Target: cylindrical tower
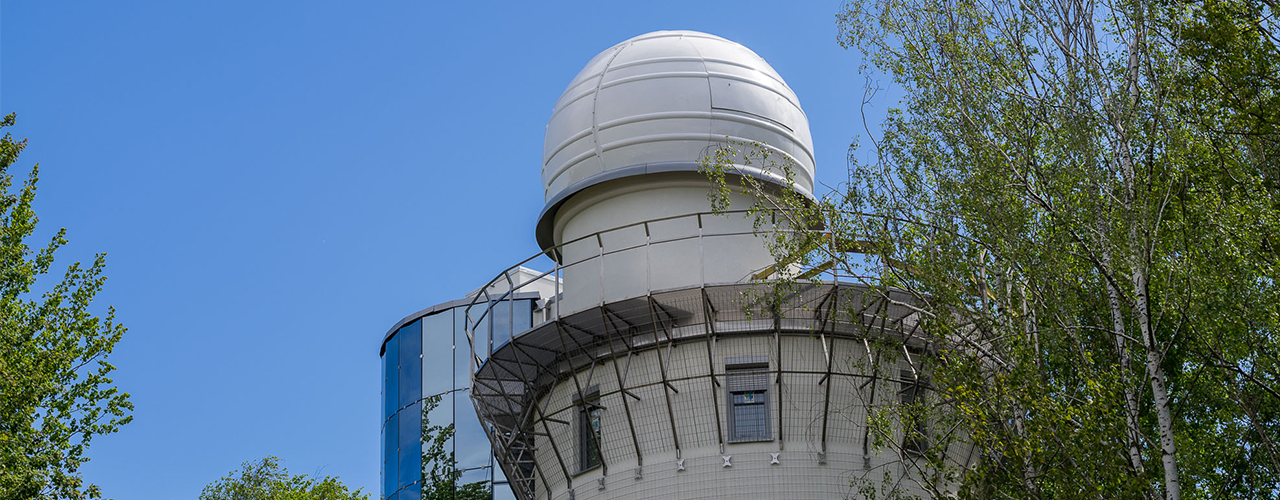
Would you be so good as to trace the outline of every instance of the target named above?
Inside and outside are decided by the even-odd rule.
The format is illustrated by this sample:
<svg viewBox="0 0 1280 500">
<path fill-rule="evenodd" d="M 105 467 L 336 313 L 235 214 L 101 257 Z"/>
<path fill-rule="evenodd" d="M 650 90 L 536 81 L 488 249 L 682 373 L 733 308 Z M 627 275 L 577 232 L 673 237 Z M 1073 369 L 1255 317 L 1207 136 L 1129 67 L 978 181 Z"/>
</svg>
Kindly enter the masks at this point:
<svg viewBox="0 0 1280 500">
<path fill-rule="evenodd" d="M 779 265 L 758 238 L 752 221 L 739 212 L 727 216 L 710 214 L 709 182 L 698 161 L 726 141 L 766 148 L 792 171 L 742 163 L 732 173 L 811 195 L 815 170 L 808 124 L 794 93 L 764 60 L 741 45 L 701 32 L 673 31 L 644 34 L 608 49 L 590 61 L 559 99 L 547 127 L 542 178 L 547 203 L 536 226 L 539 245 L 555 259 L 555 268 L 536 278 L 559 277 L 552 299 L 539 304 L 530 328 L 501 332 L 489 321 L 536 279 L 518 275 L 519 264 L 484 286 L 466 313 L 472 353 L 472 401 L 514 492 L 522 500 L 733 498 L 829 499 L 856 496 L 858 478 L 893 478 L 895 493 L 912 495 L 945 483 L 940 472 L 924 470 L 921 455 L 943 453 L 967 464 L 970 448 L 932 437 L 926 420 L 909 421 L 874 435 L 868 417 L 872 408 L 908 407 L 928 400 L 927 350 L 911 297 L 893 290 L 872 289 L 831 273 L 825 282 L 807 281 L 825 271 L 814 269 L 784 291 L 755 280 Z M 736 194 L 729 211 L 750 207 L 755 200 Z"/>
<path fill-rule="evenodd" d="M 400 500 L 441 497 L 443 493 L 466 492 L 466 499 L 509 500 L 514 496 L 500 468 L 494 468 L 492 449 L 469 398 L 471 371 L 465 312 L 474 300 L 468 297 L 434 305 L 403 318 L 382 336 L 379 354 L 382 359 L 382 469 L 381 498 Z M 524 331 L 535 323 L 534 312 L 540 302 L 551 296 L 556 286 L 543 277 L 526 283 L 522 289 L 494 306 L 493 327 L 501 331 Z M 530 277 L 539 274 L 525 269 L 516 269 L 512 275 Z"/>
</svg>

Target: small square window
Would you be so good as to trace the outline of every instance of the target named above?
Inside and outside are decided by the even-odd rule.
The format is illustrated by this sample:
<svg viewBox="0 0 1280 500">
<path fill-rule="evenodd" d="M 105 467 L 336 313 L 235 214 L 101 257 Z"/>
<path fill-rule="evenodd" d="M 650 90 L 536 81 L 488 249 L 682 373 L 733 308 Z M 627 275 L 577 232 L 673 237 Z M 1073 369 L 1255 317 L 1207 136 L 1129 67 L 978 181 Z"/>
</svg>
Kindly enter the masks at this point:
<svg viewBox="0 0 1280 500">
<path fill-rule="evenodd" d="M 726 382 L 729 443 L 743 442 L 768 441 L 772 440 L 769 412 L 768 382 L 769 378 L 767 357 L 730 358 L 726 360 Z"/>
<path fill-rule="evenodd" d="M 903 430 L 904 434 L 903 449 L 905 453 L 913 455 L 923 455 L 928 448 L 928 431 L 925 410 L 925 392 L 928 382 L 924 376 L 918 376 L 913 370 L 901 370 L 900 375 L 901 381 L 899 390 L 900 402 L 903 406 Z"/>
<path fill-rule="evenodd" d="M 584 392 L 582 398 L 576 398 L 579 409 L 578 413 L 579 471 L 586 471 L 602 465 L 602 456 L 600 446 L 602 438 L 602 420 L 604 408 L 599 405 L 599 392 L 598 387 L 594 386 Z"/>
</svg>

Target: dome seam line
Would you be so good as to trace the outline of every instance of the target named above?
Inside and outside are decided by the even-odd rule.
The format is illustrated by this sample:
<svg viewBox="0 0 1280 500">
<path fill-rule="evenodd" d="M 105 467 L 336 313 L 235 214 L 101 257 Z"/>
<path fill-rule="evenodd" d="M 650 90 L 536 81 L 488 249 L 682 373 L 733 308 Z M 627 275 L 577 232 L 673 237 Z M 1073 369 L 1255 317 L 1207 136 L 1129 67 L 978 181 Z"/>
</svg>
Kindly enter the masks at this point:
<svg viewBox="0 0 1280 500">
<path fill-rule="evenodd" d="M 610 67 L 622 51 L 634 44 L 634 41 L 629 40 L 626 45 L 619 48 L 612 54 L 609 60 L 603 68 L 597 81 L 592 103 L 592 124 L 591 135 L 597 159 L 601 167 L 602 172 L 607 170 L 604 160 L 603 153 L 598 136 L 599 127 L 598 106 L 599 98 L 605 78 L 609 71 Z"/>
<path fill-rule="evenodd" d="M 711 112 L 714 107 L 714 93 L 711 85 L 710 74 L 707 64 L 706 56 L 701 53 L 696 44 L 686 39 L 682 32 L 679 39 L 689 45 L 697 55 L 703 68 L 704 78 L 706 82 L 708 94 L 708 112 Z M 708 136 L 707 149 L 709 152 L 714 143 L 714 120 L 709 118 L 707 121 L 707 132 Z"/>
</svg>

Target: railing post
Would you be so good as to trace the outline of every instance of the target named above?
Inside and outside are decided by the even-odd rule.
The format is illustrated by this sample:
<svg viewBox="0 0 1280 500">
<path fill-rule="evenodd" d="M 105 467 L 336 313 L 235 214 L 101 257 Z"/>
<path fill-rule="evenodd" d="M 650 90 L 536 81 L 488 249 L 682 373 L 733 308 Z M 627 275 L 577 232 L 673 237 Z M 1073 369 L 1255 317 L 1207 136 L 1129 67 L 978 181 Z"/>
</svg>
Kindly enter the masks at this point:
<svg viewBox="0 0 1280 500">
<path fill-rule="evenodd" d="M 554 314 L 554 318 L 557 322 L 560 318 L 560 305 L 563 298 L 562 282 L 563 278 L 563 269 L 560 261 L 563 260 L 563 254 L 560 260 L 558 260 L 553 259 L 555 282 L 555 294 L 553 298 L 555 307 Z"/>
<path fill-rule="evenodd" d="M 703 231 L 702 213 L 698 213 L 696 217 L 698 225 L 698 241 L 700 284 L 704 285 L 706 284 L 705 271 L 705 245 Z"/>
<path fill-rule="evenodd" d="M 514 298 L 516 294 L 517 286 L 510 276 L 511 271 L 506 272 L 509 289 L 508 292 L 505 296 L 508 305 L 507 340 L 509 342 L 514 341 Z"/>
<path fill-rule="evenodd" d="M 600 293 L 599 297 L 600 299 L 599 305 L 603 306 L 605 302 L 605 265 L 603 259 L 603 245 L 601 235 L 601 233 L 595 233 L 599 251 L 598 255 L 599 263 L 599 289 Z"/>
<path fill-rule="evenodd" d="M 651 233 L 648 221 L 644 222 L 644 227 L 646 235 L 645 249 L 646 277 L 646 295 L 651 294 L 652 292 L 652 279 L 651 275 L 652 271 L 650 250 L 651 242 Z"/>
<path fill-rule="evenodd" d="M 487 341 L 486 361 L 492 357 L 493 347 L 494 318 L 492 313 L 493 305 L 492 299 L 487 290 L 485 291 L 486 300 L 486 306 L 488 310 Z"/>
</svg>

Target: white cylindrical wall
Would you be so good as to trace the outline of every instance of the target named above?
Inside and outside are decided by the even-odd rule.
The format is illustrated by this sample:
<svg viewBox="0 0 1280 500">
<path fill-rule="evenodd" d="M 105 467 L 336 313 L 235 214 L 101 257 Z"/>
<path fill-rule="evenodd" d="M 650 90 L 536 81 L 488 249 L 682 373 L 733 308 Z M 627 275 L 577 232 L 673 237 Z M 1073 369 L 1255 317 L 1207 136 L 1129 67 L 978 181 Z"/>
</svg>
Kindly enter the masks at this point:
<svg viewBox="0 0 1280 500">
<path fill-rule="evenodd" d="M 537 486 L 536 498 L 557 500 L 576 499 L 692 499 L 703 498 L 834 499 L 853 497 L 860 485 L 882 485 L 886 472 L 893 478 L 904 477 L 898 493 L 924 495 L 916 463 L 888 449 L 865 448 L 868 408 L 897 405 L 901 386 L 897 375 L 909 367 L 904 360 L 872 366 L 863 343 L 842 337 L 829 344 L 835 359 L 829 395 L 825 383 L 826 362 L 820 337 L 803 335 L 782 335 L 780 350 L 772 335 L 762 334 L 738 334 L 717 340 L 710 356 L 706 340 L 683 343 L 670 351 L 652 349 L 619 361 L 605 361 L 557 384 L 536 403 L 546 409 L 547 434 L 536 435 L 537 460 L 548 484 Z M 768 406 L 771 440 L 746 443 L 727 443 L 729 413 L 725 383 L 726 358 L 767 357 L 769 367 Z M 605 466 L 580 472 L 578 390 L 597 389 L 601 395 L 601 453 Z M 954 463 L 967 463 L 971 447 L 957 444 L 948 449 Z M 664 364 L 672 389 L 663 386 L 658 363 Z M 636 397 L 628 397 L 624 408 L 622 387 Z M 825 456 L 822 442 L 824 415 L 826 422 Z M 719 384 L 712 383 L 712 368 Z M 569 471 L 566 479 L 560 461 Z M 727 455 L 732 466 L 723 466 Z M 902 440 L 900 432 L 890 439 Z"/>
<path fill-rule="evenodd" d="M 654 291 L 708 284 L 741 282 L 775 262 L 761 236 L 757 235 L 751 218 L 742 212 L 752 205 L 754 199 L 735 193 L 731 197 L 730 214 L 710 215 L 710 182 L 701 174 L 680 172 L 626 178 L 588 188 L 568 200 L 556 216 L 555 239 L 566 243 L 562 249 L 564 288 L 560 313 L 566 314 Z"/>
</svg>

